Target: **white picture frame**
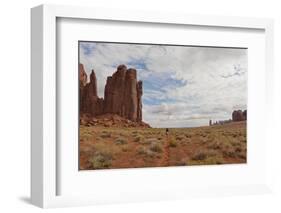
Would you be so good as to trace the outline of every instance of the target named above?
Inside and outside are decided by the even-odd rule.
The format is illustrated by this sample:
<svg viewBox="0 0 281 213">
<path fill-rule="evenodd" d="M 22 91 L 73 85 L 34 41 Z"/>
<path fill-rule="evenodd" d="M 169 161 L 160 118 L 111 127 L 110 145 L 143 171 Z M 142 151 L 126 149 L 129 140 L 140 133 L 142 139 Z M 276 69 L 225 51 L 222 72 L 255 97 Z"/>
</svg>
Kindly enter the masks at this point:
<svg viewBox="0 0 281 213">
<path fill-rule="evenodd" d="M 32 99 L 31 106 L 31 199 L 32 203 L 43 208 L 83 205 L 89 205 L 103 203 L 129 202 L 136 202 L 146 200 L 180 199 L 189 197 L 221 195 L 246 194 L 270 192 L 271 182 L 270 162 L 268 159 L 271 153 L 267 152 L 264 156 L 265 165 L 259 172 L 264 173 L 265 177 L 254 184 L 227 185 L 204 187 L 200 187 L 200 183 L 195 183 L 193 188 L 184 187 L 181 189 L 171 186 L 164 190 L 159 190 L 154 193 L 148 191 L 141 194 L 124 194 L 121 196 L 115 192 L 106 196 L 106 192 L 103 196 L 79 195 L 58 195 L 58 190 L 60 167 L 57 166 L 59 157 L 58 148 L 56 143 L 58 135 L 56 127 L 57 123 L 57 89 L 59 82 L 57 78 L 57 22 L 58 18 L 72 19 L 103 20 L 124 22 L 147 23 L 152 23 L 157 25 L 178 26 L 220 27 L 230 30 L 235 29 L 252 29 L 264 31 L 265 51 L 265 62 L 264 73 L 266 78 L 264 80 L 265 86 L 262 91 L 265 95 L 265 108 L 269 113 L 264 115 L 264 125 L 266 125 L 266 130 L 263 136 L 265 140 L 263 145 L 270 146 L 270 123 L 273 101 L 271 93 L 273 89 L 273 21 L 270 19 L 231 17 L 222 17 L 168 13 L 160 13 L 144 11 L 128 11 L 108 9 L 67 6 L 42 5 L 31 9 L 31 55 L 32 59 L 31 68 L 31 79 L 32 83 L 31 94 Z"/>
</svg>

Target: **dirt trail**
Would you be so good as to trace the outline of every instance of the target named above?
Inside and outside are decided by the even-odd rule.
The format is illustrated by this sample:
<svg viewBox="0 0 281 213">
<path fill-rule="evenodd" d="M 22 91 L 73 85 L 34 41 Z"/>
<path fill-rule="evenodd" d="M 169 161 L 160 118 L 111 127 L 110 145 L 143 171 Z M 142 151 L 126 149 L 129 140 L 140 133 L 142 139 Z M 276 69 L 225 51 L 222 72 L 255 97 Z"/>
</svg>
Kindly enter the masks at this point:
<svg viewBox="0 0 281 213">
<path fill-rule="evenodd" d="M 169 135 L 166 135 L 166 140 L 164 145 L 163 156 L 163 166 L 169 166 L 170 157 L 169 142 Z"/>
</svg>

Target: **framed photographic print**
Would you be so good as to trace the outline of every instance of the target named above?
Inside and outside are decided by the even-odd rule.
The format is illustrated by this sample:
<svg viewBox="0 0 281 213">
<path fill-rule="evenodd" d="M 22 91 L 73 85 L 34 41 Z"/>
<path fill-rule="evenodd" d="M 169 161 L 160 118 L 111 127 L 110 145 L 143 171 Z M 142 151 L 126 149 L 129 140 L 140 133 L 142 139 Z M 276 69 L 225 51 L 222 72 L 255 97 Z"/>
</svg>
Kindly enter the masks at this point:
<svg viewBox="0 0 281 213">
<path fill-rule="evenodd" d="M 197 196 L 204 196 L 263 193 L 270 191 L 270 171 L 269 156 L 272 98 L 273 61 L 272 20 L 249 18 L 205 16 L 194 16 L 183 14 L 167 14 L 138 11 L 104 10 L 93 8 L 44 5 L 32 9 L 32 132 L 31 193 L 32 203 L 41 207 L 85 205 L 104 203 L 131 202 L 185 198 Z"/>
</svg>

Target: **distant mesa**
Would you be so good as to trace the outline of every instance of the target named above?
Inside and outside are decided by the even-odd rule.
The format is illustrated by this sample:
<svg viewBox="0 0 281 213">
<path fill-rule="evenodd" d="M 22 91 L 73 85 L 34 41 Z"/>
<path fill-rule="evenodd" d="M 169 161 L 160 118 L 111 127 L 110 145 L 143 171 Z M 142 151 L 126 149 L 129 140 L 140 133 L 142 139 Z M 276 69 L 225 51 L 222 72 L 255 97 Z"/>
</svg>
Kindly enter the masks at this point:
<svg viewBox="0 0 281 213">
<path fill-rule="evenodd" d="M 213 122 L 212 120 L 209 120 L 209 126 L 216 125 L 221 125 L 234 122 L 245 121 L 247 120 L 247 110 L 241 111 L 243 110 L 234 110 L 232 113 L 232 119 L 225 120 L 221 120 Z"/>
<path fill-rule="evenodd" d="M 243 121 L 247 120 L 247 110 L 241 111 L 243 110 L 235 110 L 234 112 L 233 110 L 232 116 L 232 120 L 235 121 Z"/>
<path fill-rule="evenodd" d="M 87 75 L 84 68 L 83 64 L 79 64 L 79 86 L 80 98 L 79 102 L 80 106 L 80 113 L 88 115 L 85 117 L 95 117 L 99 118 L 104 114 L 103 118 L 108 117 L 105 119 L 111 119 L 115 118 L 115 120 L 122 121 L 124 119 L 141 124 L 144 126 L 150 126 L 142 121 L 142 96 L 143 92 L 142 85 L 142 81 L 137 81 L 137 73 L 136 69 L 128 68 L 124 65 L 119 65 L 113 75 L 107 77 L 104 93 L 104 99 L 99 97 L 98 98 L 97 83 L 97 79 L 94 70 L 91 71 L 89 84 L 87 81 Z M 118 117 L 114 116 L 112 115 L 117 115 Z"/>
</svg>

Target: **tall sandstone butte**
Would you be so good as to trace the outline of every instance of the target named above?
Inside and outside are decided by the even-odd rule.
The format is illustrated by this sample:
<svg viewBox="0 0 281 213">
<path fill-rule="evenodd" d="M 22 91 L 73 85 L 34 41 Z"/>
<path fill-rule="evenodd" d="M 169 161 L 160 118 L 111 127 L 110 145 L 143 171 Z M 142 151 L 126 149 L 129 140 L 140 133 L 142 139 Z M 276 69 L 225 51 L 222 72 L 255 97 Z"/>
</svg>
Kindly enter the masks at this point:
<svg viewBox="0 0 281 213">
<path fill-rule="evenodd" d="M 124 65 L 118 65 L 116 72 L 114 72 L 112 76 L 107 77 L 104 93 L 104 99 L 98 97 L 97 92 L 97 82 L 96 75 L 93 69 L 90 75 L 90 80 L 89 84 L 84 82 L 87 81 L 87 76 L 84 69 L 84 67 L 81 63 L 79 66 L 80 79 L 80 111 L 83 113 L 88 113 L 94 116 L 105 114 L 116 114 L 132 121 L 142 122 L 142 82 L 137 80 L 137 71 L 134 69 L 129 69 Z"/>
</svg>

